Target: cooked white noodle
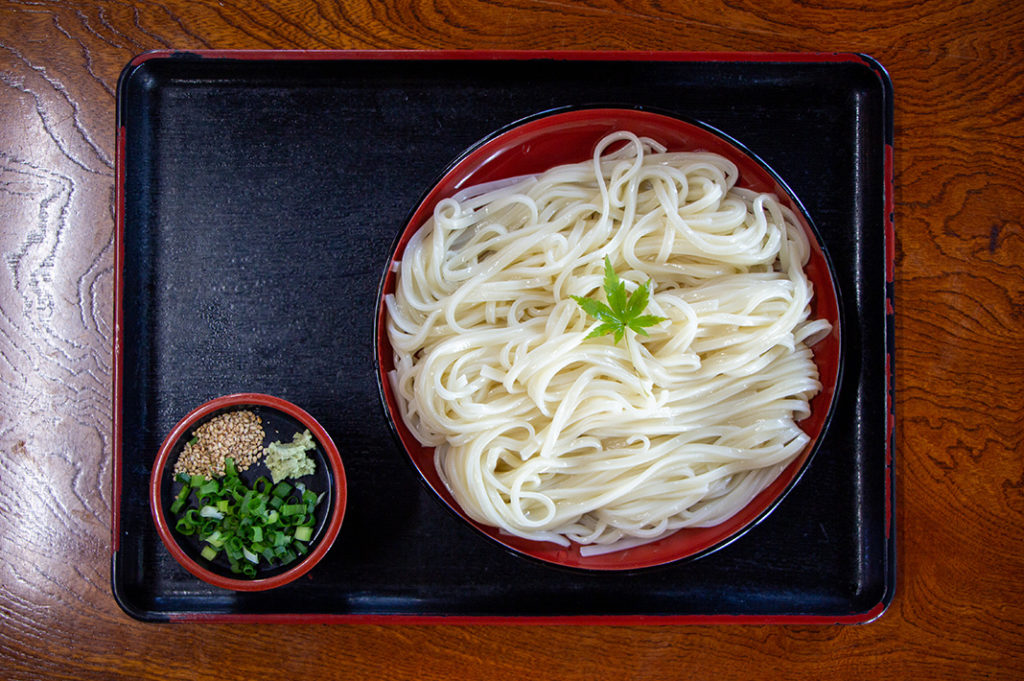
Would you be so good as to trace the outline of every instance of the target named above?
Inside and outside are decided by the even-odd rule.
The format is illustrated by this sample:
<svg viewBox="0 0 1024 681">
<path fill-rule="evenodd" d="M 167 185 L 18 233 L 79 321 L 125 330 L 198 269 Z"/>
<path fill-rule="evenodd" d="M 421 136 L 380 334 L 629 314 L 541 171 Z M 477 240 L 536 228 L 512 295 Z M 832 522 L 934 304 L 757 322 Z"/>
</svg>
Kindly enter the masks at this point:
<svg viewBox="0 0 1024 681">
<path fill-rule="evenodd" d="M 603 138 L 590 161 L 553 168 L 538 176 L 497 183 L 444 200 L 408 243 L 398 269 L 396 291 L 386 297 L 388 335 L 394 351 L 394 370 L 389 377 L 405 424 L 423 445 L 435 447 L 436 470 L 464 512 L 479 522 L 528 539 L 618 547 L 658 538 L 681 527 L 715 525 L 731 517 L 780 474 L 809 441 L 796 422 L 809 414 L 809 401 L 821 388 L 809 345 L 829 331 L 828 321 L 809 319 L 812 288 L 802 269 L 810 254 L 807 239 L 792 213 L 773 196 L 735 187 L 739 172 L 729 160 L 711 153 L 669 152 L 655 141 L 622 131 Z M 641 336 L 631 331 L 616 345 L 612 336 L 585 339 L 599 323 L 581 310 L 571 294 L 602 300 L 605 255 L 630 292 L 651 278 L 652 294 L 647 313 L 668 318 Z"/>
</svg>

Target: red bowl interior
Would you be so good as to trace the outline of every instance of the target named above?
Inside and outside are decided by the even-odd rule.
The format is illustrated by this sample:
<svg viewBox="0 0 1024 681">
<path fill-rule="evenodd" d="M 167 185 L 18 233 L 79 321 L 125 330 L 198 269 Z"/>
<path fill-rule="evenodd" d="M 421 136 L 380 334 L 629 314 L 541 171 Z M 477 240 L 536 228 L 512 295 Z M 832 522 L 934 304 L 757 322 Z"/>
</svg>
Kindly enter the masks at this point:
<svg viewBox="0 0 1024 681">
<path fill-rule="evenodd" d="M 331 547 L 340 529 L 346 508 L 347 488 L 345 473 L 338 449 L 322 426 L 306 411 L 280 398 L 258 393 L 240 393 L 217 398 L 201 405 L 184 417 L 168 434 L 161 445 L 150 476 L 150 508 L 160 537 L 169 552 L 187 571 L 206 582 L 222 588 L 238 591 L 261 591 L 284 585 L 305 574 L 316 565 Z M 328 505 L 324 519 L 319 523 L 308 553 L 285 569 L 273 569 L 252 579 L 229 576 L 222 570 L 194 558 L 196 551 L 186 550 L 182 544 L 188 539 L 176 534 L 168 520 L 170 501 L 170 481 L 173 476 L 173 469 L 184 440 L 204 421 L 228 410 L 250 406 L 264 413 L 265 419 L 279 415 L 310 430 L 319 447 L 318 475 L 323 475 L 326 480 Z"/>
<path fill-rule="evenodd" d="M 420 202 L 397 241 L 383 279 L 377 311 L 378 378 L 390 421 L 411 460 L 427 484 L 452 510 L 485 535 L 520 554 L 561 566 L 594 570 L 627 570 L 653 566 L 706 554 L 725 545 L 765 517 L 799 478 L 820 440 L 832 411 L 841 363 L 841 343 L 838 294 L 829 261 L 802 205 L 779 177 L 766 164 L 726 135 L 705 125 L 666 114 L 637 109 L 588 108 L 539 115 L 498 132 L 462 154 Z M 387 337 L 383 296 L 394 291 L 396 275 L 390 265 L 401 259 L 410 237 L 432 214 L 437 203 L 464 188 L 499 179 L 541 172 L 559 164 L 589 160 L 598 141 L 609 133 L 624 129 L 655 139 L 674 151 L 708 151 L 718 153 L 736 164 L 740 172 L 739 186 L 762 192 L 772 192 L 796 214 L 810 241 L 811 255 L 805 270 L 814 287 L 813 317 L 827 319 L 832 325 L 832 332 L 812 348 L 824 389 L 811 401 L 811 415 L 799 423 L 812 441 L 773 483 L 728 521 L 713 527 L 684 529 L 650 544 L 596 556 L 581 556 L 577 544 L 567 547 L 510 536 L 493 527 L 482 525 L 467 517 L 442 483 L 433 464 L 433 448 L 422 446 L 404 424 L 386 374 L 394 368 L 392 350 Z"/>
</svg>

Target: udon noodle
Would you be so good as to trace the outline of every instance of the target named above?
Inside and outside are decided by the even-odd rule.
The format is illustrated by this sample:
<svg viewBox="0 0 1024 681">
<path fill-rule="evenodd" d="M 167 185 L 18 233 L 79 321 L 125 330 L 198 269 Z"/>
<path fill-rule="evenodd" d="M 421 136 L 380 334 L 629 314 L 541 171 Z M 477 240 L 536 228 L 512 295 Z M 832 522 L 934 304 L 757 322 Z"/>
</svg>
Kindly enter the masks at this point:
<svg viewBox="0 0 1024 681">
<path fill-rule="evenodd" d="M 830 331 L 828 321 L 810 319 L 812 288 L 803 270 L 810 246 L 793 213 L 774 196 L 737 187 L 737 166 L 718 154 L 668 151 L 658 142 L 623 131 L 601 139 L 590 160 L 467 190 L 438 203 L 432 217 L 411 237 L 398 263 L 395 291 L 386 297 L 387 328 L 396 367 L 388 376 L 405 424 L 423 445 L 434 447 L 437 472 L 463 511 L 476 521 L 526 539 L 587 545 L 592 553 L 651 541 L 684 527 L 717 525 L 735 514 L 780 474 L 809 442 L 796 423 L 810 413 L 809 401 L 821 388 L 810 346 Z M 611 335 L 587 339 L 599 322 L 582 311 L 571 295 L 601 299 L 606 255 L 629 292 L 651 279 L 648 313 L 666 318 L 642 336 L 630 330 L 618 344 Z"/>
</svg>

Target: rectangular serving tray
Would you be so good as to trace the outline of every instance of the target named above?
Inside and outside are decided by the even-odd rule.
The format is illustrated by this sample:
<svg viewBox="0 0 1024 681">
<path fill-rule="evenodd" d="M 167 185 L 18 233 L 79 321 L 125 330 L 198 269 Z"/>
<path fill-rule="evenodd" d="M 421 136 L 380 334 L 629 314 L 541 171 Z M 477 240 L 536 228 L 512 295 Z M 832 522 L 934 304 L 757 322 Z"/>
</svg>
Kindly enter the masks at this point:
<svg viewBox="0 0 1024 681">
<path fill-rule="evenodd" d="M 142 55 L 125 67 L 117 91 L 116 259 L 112 590 L 124 611 L 142 620 L 219 619 L 267 621 L 677 623 L 708 622 L 868 622 L 883 613 L 893 597 L 896 555 L 892 487 L 893 184 L 891 83 L 883 68 L 867 56 L 852 54 L 465 52 L 161 52 Z M 375 380 L 373 331 L 378 289 L 391 246 L 414 205 L 451 160 L 480 138 L 522 117 L 557 107 L 583 104 L 642 106 L 672 111 L 724 130 L 772 165 L 803 201 L 833 259 L 839 284 L 847 352 L 834 420 L 804 477 L 771 515 L 737 541 L 699 560 L 626 573 L 589 574 L 538 563 L 510 553 L 455 518 L 424 485 L 389 430 Z M 234 392 L 266 392 L 299 404 L 321 422 L 338 445 L 347 470 L 349 497 L 344 527 L 324 560 L 302 579 L 269 593 L 235 593 L 204 584 L 180 568 L 160 543 L 146 498 L 151 465 L 164 435 L 192 408 L 213 397 Z"/>
</svg>

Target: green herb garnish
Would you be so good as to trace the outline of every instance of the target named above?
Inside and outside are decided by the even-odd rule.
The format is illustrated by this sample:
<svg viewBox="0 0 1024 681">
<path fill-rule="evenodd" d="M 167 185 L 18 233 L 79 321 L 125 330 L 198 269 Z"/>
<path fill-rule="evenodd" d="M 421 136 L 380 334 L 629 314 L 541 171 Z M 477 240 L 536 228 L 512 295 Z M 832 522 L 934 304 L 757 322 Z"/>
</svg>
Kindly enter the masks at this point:
<svg viewBox="0 0 1024 681">
<path fill-rule="evenodd" d="M 627 297 L 625 285 L 616 274 L 608 257 L 606 255 L 604 286 L 608 303 L 605 304 L 595 300 L 578 296 L 571 296 L 587 314 L 602 322 L 586 338 L 592 338 L 614 333 L 614 343 L 620 342 L 628 328 L 645 336 L 649 335 L 644 327 L 653 326 L 667 319 L 663 317 L 643 314 L 649 300 L 651 284 L 650 279 Z"/>
<path fill-rule="evenodd" d="M 250 488 L 239 477 L 232 457 L 225 459 L 225 476 L 213 479 L 179 474 L 175 480 L 182 485 L 170 509 L 177 518 L 174 529 L 184 536 L 195 536 L 202 544 L 201 556 L 208 561 L 213 561 L 223 552 L 232 571 L 250 577 L 256 577 L 258 568 L 285 565 L 308 552 L 316 522 L 315 511 L 322 498 L 298 483 L 294 486 L 282 481 L 275 485 L 265 477 L 258 478 Z"/>
</svg>

